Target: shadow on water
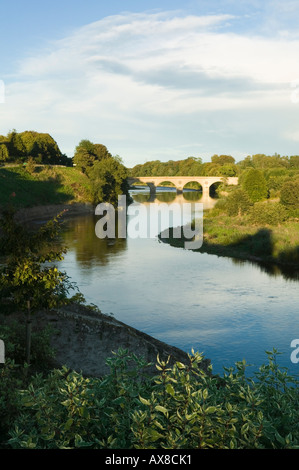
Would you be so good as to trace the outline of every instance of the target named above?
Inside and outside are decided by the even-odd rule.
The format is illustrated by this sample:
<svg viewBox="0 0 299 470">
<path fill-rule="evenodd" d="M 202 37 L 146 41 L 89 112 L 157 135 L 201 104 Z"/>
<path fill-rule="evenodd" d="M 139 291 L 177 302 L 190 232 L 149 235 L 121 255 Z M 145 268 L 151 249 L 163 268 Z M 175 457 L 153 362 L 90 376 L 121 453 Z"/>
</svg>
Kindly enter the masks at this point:
<svg viewBox="0 0 299 470">
<path fill-rule="evenodd" d="M 257 266 L 264 272 L 271 276 L 278 276 L 282 275 L 284 279 L 298 281 L 299 279 L 299 247 L 280 253 L 275 259 L 274 256 L 274 245 L 272 231 L 268 229 L 260 229 L 255 234 L 245 236 L 236 242 L 230 244 L 224 245 L 209 242 L 204 240 L 202 247 L 194 251 L 201 253 L 213 254 L 222 257 L 228 257 L 232 259 L 234 263 L 240 265 L 249 264 Z M 185 240 L 184 238 L 178 239 L 172 237 L 172 230 L 170 229 L 169 234 L 169 238 L 163 238 L 163 231 L 159 236 L 160 241 L 167 243 L 174 247 L 183 248 Z"/>
</svg>

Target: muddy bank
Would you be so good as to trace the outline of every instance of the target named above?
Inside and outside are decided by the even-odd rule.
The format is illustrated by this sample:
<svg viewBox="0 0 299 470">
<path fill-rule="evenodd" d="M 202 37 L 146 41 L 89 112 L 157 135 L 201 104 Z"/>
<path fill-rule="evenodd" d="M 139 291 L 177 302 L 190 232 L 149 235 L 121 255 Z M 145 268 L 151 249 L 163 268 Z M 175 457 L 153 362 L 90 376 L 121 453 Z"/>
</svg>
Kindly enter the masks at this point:
<svg viewBox="0 0 299 470">
<path fill-rule="evenodd" d="M 54 311 L 40 312 L 32 317 L 32 328 L 36 333 L 48 325 L 52 326 L 51 345 L 54 352 L 52 367 L 59 368 L 64 366 L 90 377 L 102 377 L 111 371 L 106 364 L 107 358 L 113 357 L 113 351 L 117 352 L 119 348 L 126 349 L 137 356 L 141 356 L 148 362 L 154 363 L 147 372 L 157 375 L 157 370 L 155 366 L 158 353 L 161 360 L 166 360 L 170 355 L 170 364 L 179 361 L 185 364 L 189 363 L 188 354 L 180 349 L 158 340 L 117 320 L 111 316 L 78 304 L 72 304 Z M 25 314 L 14 314 L 0 318 L 2 322 L 8 323 L 15 320 L 25 324 Z M 205 358 L 201 366 L 206 371 L 211 361 Z"/>
<path fill-rule="evenodd" d="M 65 365 L 69 368 L 81 373 L 86 376 L 101 377 L 110 372 L 110 368 L 106 364 L 106 359 L 113 356 L 112 351 L 117 352 L 119 348 L 126 349 L 131 353 L 142 357 L 148 362 L 154 363 L 147 372 L 157 375 L 157 370 L 155 366 L 158 353 L 161 360 L 166 360 L 170 355 L 170 364 L 179 361 L 185 364 L 189 363 L 188 354 L 181 350 L 156 339 L 130 326 L 119 321 L 111 316 L 78 304 L 72 304 L 54 311 L 41 312 L 32 318 L 32 327 L 35 332 L 48 325 L 52 325 L 51 345 L 55 353 L 53 361 L 53 367 L 59 368 Z M 17 319 L 25 323 L 25 315 L 23 314 L 18 318 L 15 314 L 6 318 L 6 322 Z M 211 361 L 205 359 L 201 367 L 206 370 Z"/>
<path fill-rule="evenodd" d="M 188 364 L 189 360 L 186 352 L 160 341 L 132 327 L 117 320 L 112 316 L 106 315 L 99 312 L 95 312 L 87 307 L 79 305 L 72 305 L 46 315 L 46 319 L 56 330 L 52 337 L 52 346 L 55 351 L 55 360 L 58 365 L 66 365 L 70 368 L 80 371 L 85 375 L 100 377 L 111 371 L 106 364 L 106 359 L 112 356 L 112 351 L 116 352 L 119 348 L 126 349 L 138 356 L 144 357 L 146 361 L 156 364 L 157 354 L 164 361 L 170 356 L 171 362 L 178 361 Z M 150 371 L 157 374 L 157 370 L 154 365 Z M 205 360 L 203 367 L 207 368 L 209 361 Z"/>
<path fill-rule="evenodd" d="M 94 214 L 94 205 L 87 203 L 74 203 L 72 204 L 49 205 L 41 206 L 36 206 L 28 208 L 23 208 L 17 211 L 15 216 L 16 220 L 20 223 L 37 222 L 41 223 L 45 222 L 58 215 L 59 213 L 64 212 L 63 217 L 72 217 L 78 215 L 90 214 Z"/>
</svg>

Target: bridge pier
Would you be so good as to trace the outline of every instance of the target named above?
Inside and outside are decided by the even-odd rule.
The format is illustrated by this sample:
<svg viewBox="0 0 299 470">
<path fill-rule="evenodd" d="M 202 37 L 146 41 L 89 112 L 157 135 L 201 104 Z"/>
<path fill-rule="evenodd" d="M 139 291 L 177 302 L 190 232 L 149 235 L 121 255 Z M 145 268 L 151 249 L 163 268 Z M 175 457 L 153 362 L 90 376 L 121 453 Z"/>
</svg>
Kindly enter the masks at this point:
<svg viewBox="0 0 299 470">
<path fill-rule="evenodd" d="M 156 194 L 156 185 L 153 183 L 151 183 L 147 182 L 147 186 L 149 187 L 150 191 L 150 196 L 155 196 Z"/>
<path fill-rule="evenodd" d="M 208 182 L 204 182 L 204 184 L 202 184 L 202 197 L 205 198 L 209 197 L 210 193 L 210 186 Z"/>
</svg>

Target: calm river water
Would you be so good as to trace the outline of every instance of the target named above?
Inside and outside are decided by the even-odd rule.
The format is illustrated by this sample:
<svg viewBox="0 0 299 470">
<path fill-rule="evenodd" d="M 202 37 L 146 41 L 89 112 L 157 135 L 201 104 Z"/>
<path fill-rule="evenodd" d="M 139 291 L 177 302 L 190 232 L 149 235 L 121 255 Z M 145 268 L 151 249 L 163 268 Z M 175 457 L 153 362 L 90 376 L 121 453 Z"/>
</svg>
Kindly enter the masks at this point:
<svg viewBox="0 0 299 470">
<path fill-rule="evenodd" d="M 214 373 L 223 373 L 223 366 L 233 366 L 235 362 L 243 359 L 257 367 L 266 362 L 265 350 L 277 349 L 283 353 L 278 362 L 292 373 L 298 374 L 299 366 L 291 361 L 291 341 L 299 337 L 299 280 L 288 279 L 279 272 L 270 274 L 260 267 L 247 262 L 238 262 L 234 260 L 172 247 L 161 242 L 156 238 L 132 238 L 109 240 L 100 240 L 95 233 L 95 225 L 98 217 L 84 216 L 68 220 L 63 234 L 69 250 L 60 266 L 78 286 L 88 302 L 97 305 L 103 313 L 112 314 L 119 320 L 165 342 L 190 352 L 192 348 L 211 360 Z M 157 193 L 155 201 L 147 202 L 149 195 L 144 191 L 133 192 L 134 199 L 147 207 L 162 202 L 183 204 L 187 198 L 194 197 L 194 193 L 179 195 L 165 191 Z M 215 202 L 211 199 L 204 204 L 205 209 L 212 206 Z"/>
</svg>

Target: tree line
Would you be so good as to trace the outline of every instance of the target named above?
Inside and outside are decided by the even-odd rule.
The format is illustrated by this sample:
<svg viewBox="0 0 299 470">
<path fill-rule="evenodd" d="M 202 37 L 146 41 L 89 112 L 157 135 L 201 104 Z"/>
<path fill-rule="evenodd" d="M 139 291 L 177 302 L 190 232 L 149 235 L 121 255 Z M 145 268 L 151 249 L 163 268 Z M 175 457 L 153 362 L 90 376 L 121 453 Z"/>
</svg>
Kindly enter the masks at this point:
<svg viewBox="0 0 299 470">
<path fill-rule="evenodd" d="M 29 159 L 33 161 L 37 164 L 57 164 L 69 166 L 73 163 L 71 159 L 61 152 L 57 143 L 48 133 L 41 133 L 34 131 L 26 131 L 19 133 L 15 130 L 9 132 L 6 136 L 0 135 L 0 164 L 11 163 L 26 163 Z"/>
<path fill-rule="evenodd" d="M 299 170 L 299 155 L 287 156 L 258 154 L 245 157 L 242 161 L 236 162 L 235 158 L 229 155 L 215 155 L 211 157 L 211 162 L 203 162 L 202 158 L 191 156 L 185 159 L 175 161 L 171 160 L 164 162 L 157 160 L 147 162 L 143 164 L 139 164 L 130 169 L 130 175 L 135 177 L 142 176 L 215 176 L 232 177 L 239 176 L 244 169 L 253 168 L 264 170 L 271 170 L 275 169 L 286 170 Z"/>
</svg>

